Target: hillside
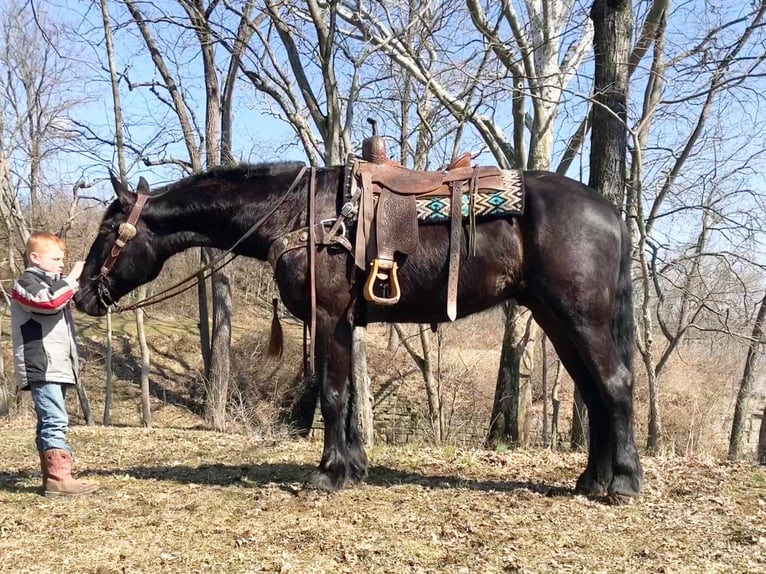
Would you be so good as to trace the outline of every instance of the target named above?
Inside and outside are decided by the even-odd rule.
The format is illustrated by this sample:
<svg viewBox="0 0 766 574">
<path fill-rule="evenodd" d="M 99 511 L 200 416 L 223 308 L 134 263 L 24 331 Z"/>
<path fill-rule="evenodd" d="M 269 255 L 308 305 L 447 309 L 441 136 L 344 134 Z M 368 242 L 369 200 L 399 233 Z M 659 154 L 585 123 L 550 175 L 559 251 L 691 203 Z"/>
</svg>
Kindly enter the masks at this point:
<svg viewBox="0 0 766 574">
<path fill-rule="evenodd" d="M 426 447 L 423 437 L 408 445 L 377 445 L 370 452 L 370 474 L 366 483 L 329 496 L 305 488 L 303 482 L 321 456 L 321 438 L 296 441 L 272 424 L 273 410 L 239 410 L 228 435 L 208 431 L 199 415 L 199 368 L 193 322 L 175 317 L 153 316 L 146 322 L 152 351 L 153 429 L 139 428 L 136 350 L 131 316 L 115 315 L 115 395 L 110 426 L 85 427 L 73 395 L 69 396 L 76 467 L 102 483 L 104 489 L 93 497 L 71 500 L 44 499 L 37 492 L 40 481 L 33 444 L 34 419 L 28 411 L 0 424 L 0 572 L 145 573 L 168 572 L 383 573 L 712 572 L 764 572 L 766 562 L 766 469 L 752 465 L 725 463 L 714 457 L 642 457 L 646 474 L 644 495 L 633 501 L 593 500 L 573 495 L 574 480 L 585 464 L 585 454 L 544 450 L 487 451 L 473 446 Z M 264 377 L 276 394 L 296 379 L 301 328 L 288 320 L 284 326 L 288 335 L 287 359 L 281 366 L 261 360 L 268 317 L 253 313 L 235 327 L 236 380 Z M 450 349 L 450 372 L 472 376 L 476 388 L 492 389 L 497 349 L 493 349 L 492 316 L 458 324 L 445 333 L 445 348 Z M 405 354 L 385 350 L 385 331 L 370 330 L 370 368 L 377 385 L 392 381 L 415 401 L 422 391 Z M 78 320 L 84 348 L 86 385 L 96 421 L 100 421 L 103 407 L 103 322 L 79 316 Z M 476 406 L 487 398 L 475 393 Z"/>
<path fill-rule="evenodd" d="M 330 496 L 302 488 L 302 480 L 317 463 L 322 444 L 316 441 L 270 441 L 243 435 L 170 428 L 147 430 L 131 427 L 91 428 L 76 426 L 71 434 L 79 468 L 103 484 L 102 491 L 88 498 L 66 500 L 44 499 L 37 494 L 39 479 L 30 433 L 32 420 L 0 425 L 0 573 L 156 573 L 160 572 L 389 573 L 433 573 L 664 572 L 753 573 L 766 571 L 766 470 L 752 466 L 690 459 L 644 457 L 646 488 L 641 499 L 618 506 L 573 495 L 571 490 L 585 455 L 544 451 L 491 452 L 473 449 L 378 446 L 370 451 L 371 469 L 366 484 Z"/>
</svg>

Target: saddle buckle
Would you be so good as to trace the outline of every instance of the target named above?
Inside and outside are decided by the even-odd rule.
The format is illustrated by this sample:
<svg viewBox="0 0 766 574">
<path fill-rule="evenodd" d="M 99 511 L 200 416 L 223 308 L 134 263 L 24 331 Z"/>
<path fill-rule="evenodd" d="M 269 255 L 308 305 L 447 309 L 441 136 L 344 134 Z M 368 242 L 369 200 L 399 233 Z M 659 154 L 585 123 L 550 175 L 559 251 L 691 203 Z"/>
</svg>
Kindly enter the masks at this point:
<svg viewBox="0 0 766 574">
<path fill-rule="evenodd" d="M 369 274 L 363 290 L 363 296 L 368 301 L 380 305 L 389 306 L 394 305 L 399 301 L 401 293 L 398 278 L 397 271 L 398 267 L 396 262 L 390 259 L 375 258 L 371 263 L 372 267 Z M 375 292 L 375 285 L 376 281 L 381 281 L 388 285 L 390 289 L 390 297 L 378 296 Z"/>
</svg>

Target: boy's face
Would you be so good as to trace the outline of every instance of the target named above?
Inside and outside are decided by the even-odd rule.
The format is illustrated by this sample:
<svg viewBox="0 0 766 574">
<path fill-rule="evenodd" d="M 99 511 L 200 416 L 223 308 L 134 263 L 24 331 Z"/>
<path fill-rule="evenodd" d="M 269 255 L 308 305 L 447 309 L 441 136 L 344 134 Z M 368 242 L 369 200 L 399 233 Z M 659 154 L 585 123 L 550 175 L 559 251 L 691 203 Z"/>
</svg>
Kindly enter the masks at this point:
<svg viewBox="0 0 766 574">
<path fill-rule="evenodd" d="M 62 274 L 64 269 L 65 251 L 58 246 L 52 245 L 38 250 L 30 252 L 30 260 L 34 265 L 47 272 Z"/>
</svg>

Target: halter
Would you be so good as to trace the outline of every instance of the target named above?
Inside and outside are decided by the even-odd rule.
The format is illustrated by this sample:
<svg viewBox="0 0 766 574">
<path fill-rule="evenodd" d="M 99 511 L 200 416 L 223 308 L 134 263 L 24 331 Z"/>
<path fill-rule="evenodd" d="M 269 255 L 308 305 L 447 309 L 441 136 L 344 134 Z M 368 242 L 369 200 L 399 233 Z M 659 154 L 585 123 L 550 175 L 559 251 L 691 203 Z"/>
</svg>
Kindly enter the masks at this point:
<svg viewBox="0 0 766 574">
<path fill-rule="evenodd" d="M 114 305 L 114 301 L 108 289 L 107 280 L 108 276 L 117 260 L 121 254 L 128 241 L 134 238 L 137 233 L 136 225 L 149 196 L 145 194 L 137 194 L 137 198 L 126 222 L 120 224 L 118 230 L 119 234 L 109 254 L 105 260 L 96 279 L 97 283 L 97 292 L 102 304 L 107 307 Z"/>
</svg>

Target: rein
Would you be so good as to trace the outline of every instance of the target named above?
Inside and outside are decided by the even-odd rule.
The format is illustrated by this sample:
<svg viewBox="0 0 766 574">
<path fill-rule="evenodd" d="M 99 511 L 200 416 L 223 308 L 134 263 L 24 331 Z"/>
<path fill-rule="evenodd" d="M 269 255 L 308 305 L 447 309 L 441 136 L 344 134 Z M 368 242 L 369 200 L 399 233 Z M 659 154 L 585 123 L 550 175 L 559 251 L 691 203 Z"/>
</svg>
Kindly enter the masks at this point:
<svg viewBox="0 0 766 574">
<path fill-rule="evenodd" d="M 128 306 L 120 306 L 115 303 L 109 292 L 106 280 L 114 265 L 128 241 L 136 236 L 136 224 L 149 196 L 144 194 L 139 194 L 127 221 L 119 226 L 119 235 L 97 278 L 97 291 L 102 303 L 107 307 L 113 307 L 119 312 L 134 310 L 159 303 L 182 293 L 193 287 L 199 280 L 199 274 L 206 273 L 202 279 L 206 279 L 236 258 L 239 254 L 232 254 L 233 250 L 249 237 L 273 215 L 299 183 L 307 170 L 306 166 L 302 166 L 289 188 L 269 211 L 252 225 L 232 246 L 220 255 L 185 278 L 165 289 Z"/>
</svg>

